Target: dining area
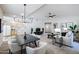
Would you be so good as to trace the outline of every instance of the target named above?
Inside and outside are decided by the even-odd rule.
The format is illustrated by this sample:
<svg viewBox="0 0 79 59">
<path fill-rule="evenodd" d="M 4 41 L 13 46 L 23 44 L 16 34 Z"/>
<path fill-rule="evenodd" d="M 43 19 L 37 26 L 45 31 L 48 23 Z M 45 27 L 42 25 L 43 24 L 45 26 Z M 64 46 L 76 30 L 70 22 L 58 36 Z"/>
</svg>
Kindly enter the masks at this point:
<svg viewBox="0 0 79 59">
<path fill-rule="evenodd" d="M 40 38 L 34 35 L 31 35 L 31 34 L 25 34 L 25 35 L 16 35 L 16 37 L 15 38 L 11 38 L 11 41 L 8 41 L 9 51 L 10 54 L 45 54 L 46 53 L 46 48 L 45 47 L 46 47 L 47 43 L 45 42 L 40 41 Z M 25 36 L 26 35 L 26 36 Z"/>
</svg>

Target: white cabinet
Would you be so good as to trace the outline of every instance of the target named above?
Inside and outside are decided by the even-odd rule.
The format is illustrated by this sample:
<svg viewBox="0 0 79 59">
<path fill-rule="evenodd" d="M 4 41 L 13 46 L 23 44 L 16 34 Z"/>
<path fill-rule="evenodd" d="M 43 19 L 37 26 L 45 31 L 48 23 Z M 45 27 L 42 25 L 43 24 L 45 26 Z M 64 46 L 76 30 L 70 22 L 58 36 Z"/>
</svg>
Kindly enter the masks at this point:
<svg viewBox="0 0 79 59">
<path fill-rule="evenodd" d="M 11 27 L 8 25 L 4 25 L 3 28 L 3 36 L 7 36 L 11 35 Z"/>
</svg>

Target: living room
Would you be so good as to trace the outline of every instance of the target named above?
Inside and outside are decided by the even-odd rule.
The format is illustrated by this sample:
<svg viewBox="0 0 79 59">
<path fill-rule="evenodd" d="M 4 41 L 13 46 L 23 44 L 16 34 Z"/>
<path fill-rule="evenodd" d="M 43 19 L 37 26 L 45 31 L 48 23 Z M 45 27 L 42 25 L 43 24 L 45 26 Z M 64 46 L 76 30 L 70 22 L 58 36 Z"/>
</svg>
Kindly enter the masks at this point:
<svg viewBox="0 0 79 59">
<path fill-rule="evenodd" d="M 41 40 L 38 40 L 37 45 L 39 45 L 38 43 L 42 42 L 42 44 L 46 45 L 43 50 L 39 49 L 38 52 L 38 53 L 36 51 L 36 54 L 68 54 L 72 54 L 79 53 L 79 45 L 78 47 L 79 43 L 79 23 L 78 25 L 79 19 L 78 21 L 79 17 L 78 17 L 79 15 L 79 4 L 2 4 L 0 5 L 0 9 L 1 25 L 1 35 L 2 41 L 0 42 L 5 41 L 3 42 L 8 42 L 7 45 L 10 45 L 7 52 L 6 50 L 5 52 L 5 50 L 1 48 L 2 50 L 0 52 L 5 54 L 5 53 L 9 54 L 7 53 L 11 53 L 15 54 L 17 51 L 24 50 L 20 52 L 26 53 L 25 52 L 26 50 L 28 55 L 29 53 L 31 54 L 35 52 L 29 49 L 31 48 L 27 48 L 27 46 L 25 50 L 25 46 L 24 44 L 19 46 L 20 45 L 16 46 L 15 41 L 16 39 L 14 38 L 18 37 L 18 39 L 22 39 L 21 40 L 19 43 L 23 43 L 22 40 L 25 37 L 24 36 L 25 35 L 26 35 L 25 39 L 28 36 L 29 37 L 27 34 L 34 36 L 39 39 Z M 61 33 L 63 32 L 68 32 L 69 30 L 72 31 L 73 35 L 73 39 L 68 40 L 66 39 L 62 39 L 64 40 L 63 43 L 61 41 L 63 40 L 61 40 L 63 35 Z M 34 42 L 30 44 L 28 45 L 29 44 L 25 45 L 28 46 L 30 45 L 34 49 L 39 47 L 40 46 L 36 47 L 35 48 Z M 59 40 L 60 39 L 59 43 L 55 42 L 54 41 L 53 36 L 52 38 L 52 33 L 54 34 L 54 38 Z M 64 41 L 67 41 L 68 45 L 64 44 Z M 73 42 L 76 42 L 72 44 L 74 46 L 71 46 L 72 41 Z M 17 35 L 23 35 L 22 37 Z M 28 51 L 32 51 L 33 52 L 28 52 Z M 40 50 L 43 52 L 39 52 Z M 64 35 L 66 36 L 67 33 Z M 14 47 L 11 46 L 15 45 L 14 46 Z M 1 46 L 2 42 L 0 45 Z M 11 42 L 12 41 L 14 42 Z M 12 44 L 14 45 L 11 45 Z"/>
</svg>

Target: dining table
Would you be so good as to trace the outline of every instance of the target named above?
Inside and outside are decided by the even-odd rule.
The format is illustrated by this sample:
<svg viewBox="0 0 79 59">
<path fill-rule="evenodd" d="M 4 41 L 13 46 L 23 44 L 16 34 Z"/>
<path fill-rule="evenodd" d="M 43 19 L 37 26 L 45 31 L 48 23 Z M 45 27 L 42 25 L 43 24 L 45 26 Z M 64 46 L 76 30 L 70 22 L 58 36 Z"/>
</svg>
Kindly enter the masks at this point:
<svg viewBox="0 0 79 59">
<path fill-rule="evenodd" d="M 27 44 L 34 43 L 37 48 L 37 43 L 36 42 L 41 39 L 32 35 L 27 34 L 26 37 L 26 39 L 24 39 L 24 43 L 18 45 L 21 47 L 21 55 L 23 52 L 23 46 L 26 45 L 27 47 Z"/>
</svg>

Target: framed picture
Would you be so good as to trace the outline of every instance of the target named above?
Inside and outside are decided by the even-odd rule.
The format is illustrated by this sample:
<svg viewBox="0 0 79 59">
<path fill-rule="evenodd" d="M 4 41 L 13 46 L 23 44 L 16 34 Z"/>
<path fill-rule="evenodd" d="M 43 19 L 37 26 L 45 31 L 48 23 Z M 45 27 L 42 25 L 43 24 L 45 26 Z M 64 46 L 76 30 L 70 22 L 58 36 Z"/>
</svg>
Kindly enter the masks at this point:
<svg viewBox="0 0 79 59">
<path fill-rule="evenodd" d="M 67 24 L 67 28 L 70 29 L 70 26 L 73 26 L 73 22 L 68 22 Z"/>
<path fill-rule="evenodd" d="M 51 22 L 46 22 L 45 25 L 45 33 L 51 33 Z"/>
</svg>

